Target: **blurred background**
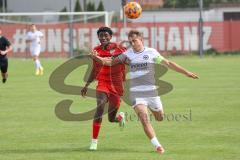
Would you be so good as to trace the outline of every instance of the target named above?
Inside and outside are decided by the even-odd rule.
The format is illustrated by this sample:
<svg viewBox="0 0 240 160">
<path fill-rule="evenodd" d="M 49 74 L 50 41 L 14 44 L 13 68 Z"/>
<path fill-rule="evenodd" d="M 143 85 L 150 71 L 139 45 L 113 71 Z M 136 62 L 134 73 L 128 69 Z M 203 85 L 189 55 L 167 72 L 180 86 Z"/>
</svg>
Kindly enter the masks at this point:
<svg viewBox="0 0 240 160">
<path fill-rule="evenodd" d="M 88 52 L 92 48 L 99 43 L 96 34 L 97 29 L 101 26 L 108 26 L 112 28 L 114 32 L 113 41 L 119 42 L 127 39 L 127 34 L 129 30 L 135 28 L 143 32 L 145 46 L 154 47 L 163 54 L 168 55 L 197 54 L 201 56 L 205 54 L 220 54 L 224 53 L 237 54 L 240 49 L 240 32 L 238 31 L 240 27 L 240 0 L 137 0 L 141 5 L 143 9 L 142 15 L 137 19 L 127 19 L 124 15 L 122 9 L 125 4 L 132 0 L 37 0 L 0 0 L 0 22 L 3 34 L 12 41 L 14 49 L 9 57 L 30 57 L 25 43 L 26 33 L 28 29 L 28 25 L 34 23 L 45 35 L 42 44 L 42 57 L 71 57 Z"/>
</svg>

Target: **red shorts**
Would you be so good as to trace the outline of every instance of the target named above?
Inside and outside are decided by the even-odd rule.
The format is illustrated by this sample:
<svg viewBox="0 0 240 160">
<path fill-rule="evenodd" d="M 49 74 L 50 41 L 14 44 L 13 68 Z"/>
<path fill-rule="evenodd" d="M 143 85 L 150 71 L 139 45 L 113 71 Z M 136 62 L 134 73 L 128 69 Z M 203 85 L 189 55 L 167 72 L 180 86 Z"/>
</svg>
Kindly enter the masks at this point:
<svg viewBox="0 0 240 160">
<path fill-rule="evenodd" d="M 114 106 L 118 107 L 120 106 L 120 102 L 121 102 L 120 98 L 123 94 L 123 84 L 118 82 L 112 82 L 102 81 L 98 81 L 98 86 L 97 84 L 96 90 L 99 91 L 107 93 L 108 97 L 109 104 Z"/>
</svg>

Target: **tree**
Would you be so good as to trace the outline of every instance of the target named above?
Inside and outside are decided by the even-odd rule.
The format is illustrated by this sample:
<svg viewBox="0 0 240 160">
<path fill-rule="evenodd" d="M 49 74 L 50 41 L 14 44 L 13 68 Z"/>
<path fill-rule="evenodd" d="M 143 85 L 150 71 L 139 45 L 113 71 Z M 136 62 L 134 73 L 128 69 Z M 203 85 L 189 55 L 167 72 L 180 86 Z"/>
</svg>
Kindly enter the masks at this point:
<svg viewBox="0 0 240 160">
<path fill-rule="evenodd" d="M 164 8 L 195 8 L 199 7 L 198 0 L 165 0 L 164 4 Z M 208 8 L 210 5 L 211 4 L 228 3 L 239 3 L 240 1 L 240 0 L 203 0 L 203 4 L 204 8 Z"/>
<path fill-rule="evenodd" d="M 105 10 L 104 7 L 102 0 L 100 0 L 97 10 L 98 11 L 104 11 Z M 98 22 L 103 22 L 105 17 L 104 16 L 100 16 L 98 19 Z"/>
<path fill-rule="evenodd" d="M 91 2 L 88 2 L 86 8 L 87 11 L 95 11 L 95 4 Z M 95 22 L 98 20 L 95 18 L 90 18 L 93 16 L 90 16 L 89 20 L 88 18 L 88 22 Z"/>
<path fill-rule="evenodd" d="M 176 8 L 176 0 L 165 0 L 164 2 L 164 6 L 162 7 L 167 8 Z"/>
<path fill-rule="evenodd" d="M 65 21 L 69 20 L 69 16 L 67 15 L 60 15 L 59 17 L 59 21 Z M 66 6 L 59 12 L 67 12 L 67 7 Z"/>
<path fill-rule="evenodd" d="M 104 11 L 105 10 L 104 7 L 102 0 L 100 0 L 97 10 L 98 11 Z"/>
<path fill-rule="evenodd" d="M 7 9 L 7 0 L 0 0 L 0 11 L 3 12 L 3 10 L 5 9 L 5 13 Z M 5 4 L 5 5 L 4 4 Z M 4 5 L 4 6 L 3 5 Z"/>
<path fill-rule="evenodd" d="M 87 5 L 87 11 L 95 11 L 95 4 L 91 2 L 88 2 Z"/>
<path fill-rule="evenodd" d="M 74 12 L 82 12 L 82 8 L 80 3 L 79 0 L 76 0 L 74 10 Z M 84 17 L 81 15 L 74 15 L 74 19 L 81 19 Z"/>
<path fill-rule="evenodd" d="M 80 3 L 79 0 L 77 0 L 75 3 L 74 12 L 82 12 L 82 8 Z"/>
</svg>

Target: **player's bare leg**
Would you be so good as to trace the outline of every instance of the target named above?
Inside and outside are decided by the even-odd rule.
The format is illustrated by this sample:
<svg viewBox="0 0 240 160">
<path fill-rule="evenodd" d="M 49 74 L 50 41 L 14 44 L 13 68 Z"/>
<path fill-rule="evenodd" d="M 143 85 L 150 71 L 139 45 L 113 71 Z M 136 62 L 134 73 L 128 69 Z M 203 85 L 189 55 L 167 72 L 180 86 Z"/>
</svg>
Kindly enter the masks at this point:
<svg viewBox="0 0 240 160">
<path fill-rule="evenodd" d="M 125 125 L 125 116 L 124 112 L 120 112 L 117 116 L 118 109 L 119 111 L 120 103 L 120 96 L 118 95 L 109 95 L 109 101 L 108 114 L 108 118 L 109 122 L 115 122 L 119 123 L 120 128 L 123 129 Z"/>
<path fill-rule="evenodd" d="M 152 139 L 155 135 L 154 129 L 153 128 L 150 122 L 148 115 L 147 107 L 145 105 L 141 104 L 140 104 L 136 106 L 135 107 L 134 109 L 140 120 L 140 122 L 141 122 L 145 133 L 149 139 Z"/>
<path fill-rule="evenodd" d="M 33 60 L 35 64 L 35 69 L 36 67 L 35 71 L 35 75 L 39 75 L 40 73 L 39 68 L 37 62 L 38 57 L 37 56 L 33 56 Z"/>
<path fill-rule="evenodd" d="M 118 108 L 114 105 L 110 105 L 109 103 L 108 112 L 108 118 L 109 122 L 115 123 L 113 122 L 118 122 L 120 121 L 116 118 L 118 110 Z"/>
<path fill-rule="evenodd" d="M 44 68 L 43 68 L 39 59 L 38 57 L 39 68 L 40 74 L 41 75 L 45 74 L 44 73 Z"/>
<path fill-rule="evenodd" d="M 162 111 L 152 111 L 151 109 L 151 111 L 154 116 L 156 121 L 163 121 L 164 117 L 164 112 Z"/>
<path fill-rule="evenodd" d="M 92 139 L 91 144 L 89 149 L 92 150 L 97 150 L 98 137 L 99 133 L 101 127 L 102 117 L 104 110 L 105 105 L 107 102 L 107 98 L 108 98 L 106 94 L 107 93 L 97 91 L 96 95 L 97 101 L 97 109 L 94 116 L 93 124 L 92 129 L 93 129 L 92 134 Z"/>
<path fill-rule="evenodd" d="M 102 117 L 104 110 L 105 105 L 108 101 L 108 99 L 107 94 L 103 92 L 97 91 L 96 95 L 97 101 L 97 109 L 94 116 L 94 121 L 100 123 L 102 122 Z"/>
<path fill-rule="evenodd" d="M 164 117 L 164 112 L 162 111 L 152 111 L 151 109 L 151 111 L 154 116 L 156 121 L 163 121 Z M 156 151 L 161 154 L 163 154 L 165 150 L 163 150 L 165 149 L 161 146 L 157 148 Z"/>
<path fill-rule="evenodd" d="M 143 105 L 144 104 L 139 104 L 134 107 L 134 109 L 139 118 L 141 122 L 145 133 L 150 140 L 153 145 L 158 153 L 161 154 L 165 153 L 163 148 L 159 142 L 157 138 L 154 130 L 150 122 L 149 116 L 148 115 L 147 106 Z"/>
<path fill-rule="evenodd" d="M 41 64 L 38 56 L 34 56 L 33 59 L 35 63 L 36 70 L 35 75 L 43 75 L 43 68 Z"/>
</svg>

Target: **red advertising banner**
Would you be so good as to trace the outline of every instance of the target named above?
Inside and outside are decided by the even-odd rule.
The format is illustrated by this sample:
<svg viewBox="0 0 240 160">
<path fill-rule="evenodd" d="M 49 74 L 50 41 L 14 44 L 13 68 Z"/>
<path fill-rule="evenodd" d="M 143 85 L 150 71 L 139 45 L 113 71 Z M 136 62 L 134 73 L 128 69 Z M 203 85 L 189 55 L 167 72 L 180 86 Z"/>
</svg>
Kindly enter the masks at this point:
<svg viewBox="0 0 240 160">
<path fill-rule="evenodd" d="M 187 22 L 183 23 L 130 23 L 125 29 L 121 23 L 116 23 L 111 26 L 114 33 L 112 40 L 117 42 L 127 39 L 127 33 L 132 29 L 137 29 L 143 33 L 144 43 L 147 46 L 155 48 L 160 52 L 165 51 L 178 53 L 183 52 L 185 53 L 190 52 L 197 51 L 199 47 L 198 36 L 198 23 Z M 213 48 L 219 51 L 233 51 L 240 50 L 240 34 L 239 30 L 240 26 L 240 21 L 230 21 L 228 22 L 210 22 L 204 23 L 203 47 L 205 51 Z M 44 38 L 42 42 L 42 52 L 41 56 L 46 57 L 67 57 L 69 53 L 69 46 L 70 41 L 69 36 L 69 24 L 45 24 L 43 25 L 38 25 L 38 29 L 44 34 Z M 29 57 L 30 55 L 25 42 L 28 25 L 20 24 L 1 24 L 2 34 L 10 40 L 13 46 L 13 52 L 9 54 L 9 56 L 18 57 Z M 102 24 L 94 24 L 90 23 L 88 24 L 74 23 L 73 28 L 73 46 L 74 50 L 78 49 L 91 48 L 98 44 L 97 31 Z"/>
</svg>

